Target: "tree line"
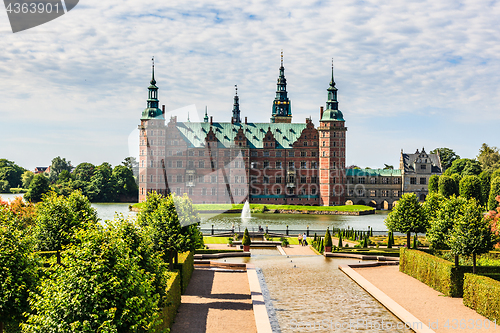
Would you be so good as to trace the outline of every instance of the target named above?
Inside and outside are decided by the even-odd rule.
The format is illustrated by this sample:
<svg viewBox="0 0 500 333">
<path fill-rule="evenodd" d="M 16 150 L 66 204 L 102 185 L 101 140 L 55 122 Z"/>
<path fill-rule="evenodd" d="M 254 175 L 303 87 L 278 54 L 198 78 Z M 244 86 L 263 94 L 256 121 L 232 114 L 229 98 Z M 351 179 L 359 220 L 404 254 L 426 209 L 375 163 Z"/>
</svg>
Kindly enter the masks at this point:
<svg viewBox="0 0 500 333">
<path fill-rule="evenodd" d="M 197 226 L 198 218 L 188 197 L 170 196 L 166 197 L 153 193 L 148 196 L 144 210 L 134 219 L 126 219 L 121 216 L 111 221 L 99 221 L 96 211 L 91 207 L 90 202 L 80 191 L 74 191 L 66 197 L 53 192 L 44 195 L 41 201 L 35 204 L 18 198 L 12 202 L 0 202 L 0 333 L 5 328 L 11 332 L 156 332 L 161 323 L 158 313 L 164 305 L 169 278 L 178 253 L 203 247 L 203 238 Z"/>
<path fill-rule="evenodd" d="M 49 173 L 40 173 L 36 175 L 31 171 L 25 169 L 6 159 L 0 160 L 0 193 L 8 192 L 12 189 L 18 188 L 26 189 L 25 199 L 30 201 L 39 202 L 44 194 L 53 191 L 58 194 L 67 196 L 74 191 L 78 190 L 92 202 L 136 202 L 138 198 L 137 178 L 134 174 L 137 170 L 138 165 L 134 157 L 127 157 L 122 163 L 113 168 L 109 163 L 105 162 L 97 166 L 87 162 L 81 163 L 74 168 L 71 166 L 71 162 L 58 156 L 52 160 Z"/>
</svg>

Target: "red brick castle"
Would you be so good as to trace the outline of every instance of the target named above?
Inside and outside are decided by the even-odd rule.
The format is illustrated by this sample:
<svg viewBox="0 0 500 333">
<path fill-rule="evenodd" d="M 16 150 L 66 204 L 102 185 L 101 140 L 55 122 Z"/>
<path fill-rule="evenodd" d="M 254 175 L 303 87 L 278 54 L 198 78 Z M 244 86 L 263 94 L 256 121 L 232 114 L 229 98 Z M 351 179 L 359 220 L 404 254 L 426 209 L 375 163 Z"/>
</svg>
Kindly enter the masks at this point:
<svg viewBox="0 0 500 333">
<path fill-rule="evenodd" d="M 338 109 L 337 90 L 333 74 L 328 89 L 326 108 L 320 107 L 320 124 L 317 128 L 309 118 L 303 123 L 292 123 L 291 102 L 287 95 L 283 63 L 281 58 L 276 96 L 273 102 L 270 123 L 249 123 L 247 115 L 242 122 L 237 89 L 234 98 L 232 114 L 229 122 L 216 122 L 205 112 L 204 122 L 180 122 L 173 115 L 166 124 L 164 105 L 160 110 L 153 63 L 151 83 L 147 103 L 147 108 L 143 111 L 139 127 L 140 137 L 139 182 L 139 200 L 144 201 L 148 192 L 153 191 L 164 193 L 188 194 L 194 203 L 240 203 L 247 200 L 251 203 L 317 205 L 343 205 L 346 200 L 346 177 L 345 168 L 346 128 L 342 112 Z"/>
</svg>

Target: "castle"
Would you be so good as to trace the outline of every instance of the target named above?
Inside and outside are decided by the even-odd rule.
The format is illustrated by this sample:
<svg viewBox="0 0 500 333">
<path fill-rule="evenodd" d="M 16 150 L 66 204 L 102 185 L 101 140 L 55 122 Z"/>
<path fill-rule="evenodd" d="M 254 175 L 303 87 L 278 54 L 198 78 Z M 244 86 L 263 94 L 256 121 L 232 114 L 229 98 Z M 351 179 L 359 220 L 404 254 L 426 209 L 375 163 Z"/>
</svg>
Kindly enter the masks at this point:
<svg viewBox="0 0 500 333">
<path fill-rule="evenodd" d="M 337 90 L 332 68 L 331 80 L 327 89 L 326 108 L 320 107 L 318 128 L 309 117 L 302 123 L 292 123 L 291 101 L 288 97 L 282 55 L 277 87 L 269 123 L 254 123 L 249 121 L 247 116 L 242 119 L 236 87 L 231 117 L 228 122 L 216 122 L 205 112 L 204 122 L 179 122 L 176 116 L 171 116 L 167 124 L 165 117 L 165 107 L 159 108 L 158 89 L 154 75 L 154 62 L 152 68 L 152 77 L 148 91 L 147 108 L 143 111 L 139 127 L 140 143 L 139 170 L 139 202 L 144 201 L 148 192 L 188 194 L 194 203 L 240 203 L 247 200 L 251 203 L 274 204 L 317 205 L 327 206 L 342 205 L 349 201 L 356 204 L 362 203 L 381 208 L 391 208 L 393 203 L 406 191 L 417 191 L 426 197 L 428 177 L 432 173 L 440 173 L 439 156 L 430 157 L 422 149 L 422 162 L 415 165 L 418 173 L 424 172 L 417 185 L 412 176 L 410 186 L 405 186 L 404 175 L 412 172 L 408 166 L 414 163 L 413 158 L 402 158 L 401 170 L 391 170 L 391 176 L 382 174 L 380 170 L 366 170 L 346 169 L 345 163 L 346 151 L 346 127 L 342 112 L 338 108 Z M 418 185 L 424 185 L 424 192 Z M 418 169 L 422 165 L 428 169 Z"/>
</svg>

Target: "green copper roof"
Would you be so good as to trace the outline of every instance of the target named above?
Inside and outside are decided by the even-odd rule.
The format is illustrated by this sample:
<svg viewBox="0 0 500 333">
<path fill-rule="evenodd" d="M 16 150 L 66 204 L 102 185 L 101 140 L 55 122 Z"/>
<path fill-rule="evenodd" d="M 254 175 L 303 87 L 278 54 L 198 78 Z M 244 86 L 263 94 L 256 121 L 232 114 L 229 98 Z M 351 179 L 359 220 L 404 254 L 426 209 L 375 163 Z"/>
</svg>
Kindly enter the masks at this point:
<svg viewBox="0 0 500 333">
<path fill-rule="evenodd" d="M 323 117 L 322 115 L 321 121 L 345 121 L 342 113 L 340 110 L 330 110 L 328 109 L 323 112 Z"/>
<path fill-rule="evenodd" d="M 269 127 L 277 143 L 276 148 L 292 148 L 293 143 L 299 138 L 302 132 L 306 127 L 307 123 L 250 123 L 246 124 L 216 123 L 211 124 L 209 123 L 178 122 L 177 127 L 184 139 L 188 143 L 188 147 L 203 147 L 205 142 L 205 138 L 211 127 L 218 140 L 218 148 L 230 148 L 234 143 L 234 139 L 239 129 L 242 128 L 248 141 L 248 148 L 264 148 L 263 143 L 263 139 Z"/>
<path fill-rule="evenodd" d="M 380 176 L 384 177 L 397 176 L 401 176 L 401 170 L 399 169 L 347 169 L 346 172 L 346 176 Z"/>
<path fill-rule="evenodd" d="M 141 120 L 158 119 L 164 119 L 164 117 L 161 110 L 158 108 L 146 108 L 142 113 Z"/>
</svg>

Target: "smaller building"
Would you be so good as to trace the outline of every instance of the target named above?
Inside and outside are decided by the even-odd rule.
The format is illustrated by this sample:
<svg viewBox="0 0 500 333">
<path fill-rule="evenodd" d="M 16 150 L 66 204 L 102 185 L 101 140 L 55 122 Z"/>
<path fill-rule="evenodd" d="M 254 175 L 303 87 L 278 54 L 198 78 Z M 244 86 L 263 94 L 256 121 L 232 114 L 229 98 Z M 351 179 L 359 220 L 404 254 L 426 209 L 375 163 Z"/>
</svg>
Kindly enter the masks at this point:
<svg viewBox="0 0 500 333">
<path fill-rule="evenodd" d="M 442 175 L 442 168 L 440 158 L 438 154 L 430 154 L 426 152 L 424 148 L 419 152 L 418 148 L 414 154 L 410 154 L 404 153 L 401 149 L 400 162 L 400 167 L 402 175 L 403 187 L 402 189 L 403 193 L 415 193 L 420 201 L 424 201 L 428 193 L 429 178 L 433 175 Z"/>
<path fill-rule="evenodd" d="M 36 174 L 45 173 L 49 174 L 50 172 L 50 166 L 48 167 L 35 167 L 34 171 L 33 172 L 36 176 Z"/>
</svg>

